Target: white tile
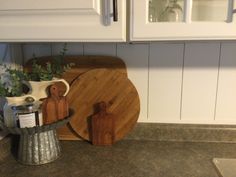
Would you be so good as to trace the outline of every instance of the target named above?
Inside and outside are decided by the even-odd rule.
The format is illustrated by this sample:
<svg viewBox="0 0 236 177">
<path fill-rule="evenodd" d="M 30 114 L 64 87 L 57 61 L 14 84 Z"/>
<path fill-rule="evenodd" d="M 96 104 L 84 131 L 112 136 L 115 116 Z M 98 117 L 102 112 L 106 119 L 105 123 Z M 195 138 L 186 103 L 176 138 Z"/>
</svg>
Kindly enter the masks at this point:
<svg viewBox="0 0 236 177">
<path fill-rule="evenodd" d="M 22 51 L 21 44 L 17 43 L 4 43 L 0 44 L 0 63 L 3 63 L 11 65 L 13 67 L 17 66 L 21 67 L 20 65 L 22 64 L 23 56 Z"/>
<path fill-rule="evenodd" d="M 121 58 L 126 64 L 129 78 L 135 86 L 138 92 L 140 98 L 141 110 L 138 122 L 146 122 L 147 120 L 147 107 L 148 87 L 148 49 L 149 49 L 147 44 L 118 44 L 117 47 L 117 56 Z"/>
<path fill-rule="evenodd" d="M 84 55 L 97 55 L 112 56 L 116 56 L 116 44 L 114 43 L 85 43 L 84 46 Z"/>
<path fill-rule="evenodd" d="M 22 46 L 21 44 L 13 43 L 15 44 L 10 44 L 9 47 L 10 57 L 13 64 L 14 62 L 15 67 L 22 68 L 23 62 L 23 55 Z"/>
<path fill-rule="evenodd" d="M 218 42 L 203 43 L 199 42 L 195 42 L 191 43 L 187 43 L 185 49 L 184 67 L 183 78 L 183 84 L 182 107 L 181 120 L 185 123 L 211 123 L 214 121 L 214 117 L 216 97 L 217 83 L 218 71 L 219 59 L 220 43 Z"/>
<path fill-rule="evenodd" d="M 67 47 L 66 55 L 83 55 L 83 43 L 67 43 L 66 49 Z M 52 55 L 60 55 L 60 51 L 61 52 L 63 48 L 65 43 L 52 43 Z"/>
<path fill-rule="evenodd" d="M 183 57 L 184 47 L 184 43 L 174 44 L 170 44 L 172 43 L 166 44 L 159 43 L 155 44 L 151 44 L 150 48 L 149 81 L 149 120 L 152 122 L 169 123 L 176 122 L 180 121 L 181 94 L 182 76 Z"/>
<path fill-rule="evenodd" d="M 23 48 L 24 62 L 26 62 L 28 60 L 33 58 L 33 55 L 37 56 L 35 57 L 47 56 L 51 56 L 51 44 L 49 43 L 34 43 L 36 44 L 32 43 L 25 43 L 27 44 L 23 44 Z"/>
<path fill-rule="evenodd" d="M 0 63 L 4 62 L 7 63 L 11 62 L 10 51 L 10 45 L 7 43 L 0 43 Z"/>
<path fill-rule="evenodd" d="M 217 97 L 216 116 L 216 121 L 218 121 L 224 123 L 236 123 L 236 93 L 236 42 L 232 43 L 223 43 L 221 49 L 221 54 L 220 69 L 219 73 L 218 92 Z"/>
</svg>

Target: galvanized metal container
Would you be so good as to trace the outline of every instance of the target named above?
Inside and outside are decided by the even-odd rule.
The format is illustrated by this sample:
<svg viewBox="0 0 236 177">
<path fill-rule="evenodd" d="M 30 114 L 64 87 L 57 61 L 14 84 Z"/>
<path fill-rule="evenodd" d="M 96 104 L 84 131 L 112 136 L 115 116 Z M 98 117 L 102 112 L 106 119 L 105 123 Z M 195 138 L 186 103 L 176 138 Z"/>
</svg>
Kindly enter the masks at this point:
<svg viewBox="0 0 236 177">
<path fill-rule="evenodd" d="M 69 122 L 73 114 L 73 110 L 70 110 L 70 112 L 69 116 L 64 119 L 58 121 L 47 125 L 22 128 L 14 127 L 7 127 L 3 122 L 1 118 L 0 119 L 0 128 L 12 134 L 16 134 L 20 135 L 20 141 L 19 143 L 17 159 L 20 163 L 30 165 L 39 165 L 51 162 L 59 158 L 61 154 L 61 148 L 60 143 L 57 136 L 56 129 L 64 125 Z"/>
<path fill-rule="evenodd" d="M 49 131 L 45 131 L 40 133 L 30 134 L 21 134 L 20 137 L 19 147 L 17 160 L 21 163 L 29 165 L 38 165 L 48 163 L 53 161 L 59 158 L 61 154 L 61 147 L 55 130 L 51 130 Z"/>
</svg>

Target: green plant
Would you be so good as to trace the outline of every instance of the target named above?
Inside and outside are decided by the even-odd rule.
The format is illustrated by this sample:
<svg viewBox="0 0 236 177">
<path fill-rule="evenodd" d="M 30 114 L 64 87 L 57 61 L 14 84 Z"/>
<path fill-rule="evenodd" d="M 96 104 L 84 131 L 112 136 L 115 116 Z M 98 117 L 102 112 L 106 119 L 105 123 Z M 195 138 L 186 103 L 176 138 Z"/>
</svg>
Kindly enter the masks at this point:
<svg viewBox="0 0 236 177">
<path fill-rule="evenodd" d="M 23 87 L 24 85 L 22 81 L 27 79 L 28 78 L 27 74 L 23 71 L 22 70 L 14 69 L 5 65 L 0 65 L 1 66 L 0 83 L 0 96 L 21 96 L 23 92 Z"/>
<path fill-rule="evenodd" d="M 41 65 L 37 63 L 37 60 L 35 56 L 34 58 L 31 71 L 23 71 L 18 69 L 14 69 L 5 65 L 0 64 L 0 96 L 20 96 L 23 94 L 24 82 L 22 81 L 30 81 L 28 80 L 37 81 L 45 81 L 52 80 L 54 76 L 55 77 L 59 77 L 63 74 L 62 73 L 69 69 L 74 65 L 73 63 L 65 64 L 64 58 L 67 50 L 67 46 L 65 43 L 61 52 L 59 56 L 55 57 L 54 58 L 51 64 L 49 61 L 46 65 Z"/>
<path fill-rule="evenodd" d="M 53 77 L 61 77 L 62 73 L 69 69 L 74 65 L 73 63 L 65 64 L 65 60 L 64 59 L 67 49 L 67 44 L 65 43 L 61 52 L 59 56 L 54 57 L 52 62 L 51 63 L 49 62 L 44 66 L 37 63 L 37 59 L 34 54 L 34 58 L 32 66 L 32 70 L 29 74 L 29 80 L 38 81 L 43 81 L 52 80 Z"/>
<path fill-rule="evenodd" d="M 44 67 L 38 64 L 37 63 L 36 59 L 33 60 L 32 68 L 32 72 L 31 72 L 27 75 L 29 75 L 29 80 L 38 81 L 52 80 L 53 76 L 52 67 L 50 63 L 48 63 L 47 62 L 46 67 Z"/>
</svg>

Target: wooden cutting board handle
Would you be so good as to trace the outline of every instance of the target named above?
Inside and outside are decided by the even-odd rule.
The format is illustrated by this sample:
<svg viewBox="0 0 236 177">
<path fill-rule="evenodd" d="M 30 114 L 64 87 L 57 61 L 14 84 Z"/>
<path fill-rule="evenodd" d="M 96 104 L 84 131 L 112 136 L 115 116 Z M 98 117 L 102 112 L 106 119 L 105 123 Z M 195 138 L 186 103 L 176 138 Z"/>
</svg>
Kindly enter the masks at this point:
<svg viewBox="0 0 236 177">
<path fill-rule="evenodd" d="M 57 121 L 58 120 L 63 119 L 68 116 L 69 112 L 69 108 L 67 100 L 65 96 L 60 96 L 58 86 L 55 84 L 54 84 L 50 86 L 49 91 L 49 97 L 43 100 L 42 108 L 44 124 L 49 124 Z"/>
<path fill-rule="evenodd" d="M 92 135 L 92 144 L 95 145 L 111 145 L 114 143 L 115 137 L 115 131 L 114 133 L 115 127 L 115 118 L 113 114 L 109 113 L 108 113 L 106 108 L 107 106 L 105 102 L 101 102 L 97 104 L 98 108 L 98 113 L 95 113 L 92 117 L 91 123 L 92 131 L 90 132 Z"/>
<path fill-rule="evenodd" d="M 59 96 L 58 93 L 58 89 L 56 85 L 51 85 L 49 89 L 49 96 L 45 99 L 43 101 L 42 105 L 43 121 L 44 124 L 49 124 L 57 121 L 58 115 L 57 111 L 58 101 Z"/>
</svg>

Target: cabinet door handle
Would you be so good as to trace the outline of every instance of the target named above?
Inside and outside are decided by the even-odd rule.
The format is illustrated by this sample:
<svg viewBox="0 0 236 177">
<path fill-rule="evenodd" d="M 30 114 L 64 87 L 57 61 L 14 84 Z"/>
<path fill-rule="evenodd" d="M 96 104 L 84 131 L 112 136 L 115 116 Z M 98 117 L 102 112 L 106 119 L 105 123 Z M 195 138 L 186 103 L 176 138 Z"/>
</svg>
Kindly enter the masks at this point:
<svg viewBox="0 0 236 177">
<path fill-rule="evenodd" d="M 110 14 L 111 16 L 110 7 L 110 0 L 104 0 L 102 1 L 103 7 L 103 22 L 105 26 L 107 26 L 111 25 L 111 22 L 110 17 L 111 19 Z"/>
<path fill-rule="evenodd" d="M 111 0 L 105 0 L 101 1 L 103 2 L 103 21 L 105 26 L 107 26 L 111 25 L 111 20 L 113 17 L 113 21 L 116 22 L 118 21 L 118 7 L 117 0 L 113 0 L 111 3 Z M 114 10 L 113 11 L 113 12 L 110 11 Z"/>
<path fill-rule="evenodd" d="M 113 21 L 118 21 L 118 7 L 117 0 L 113 0 Z"/>
<path fill-rule="evenodd" d="M 234 0 L 229 0 L 228 3 L 228 13 L 227 22 L 229 23 L 233 22 L 233 16 L 235 12 L 236 14 L 236 10 L 234 8 Z"/>
</svg>

